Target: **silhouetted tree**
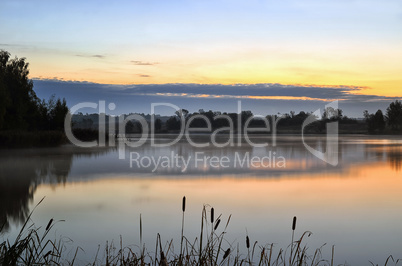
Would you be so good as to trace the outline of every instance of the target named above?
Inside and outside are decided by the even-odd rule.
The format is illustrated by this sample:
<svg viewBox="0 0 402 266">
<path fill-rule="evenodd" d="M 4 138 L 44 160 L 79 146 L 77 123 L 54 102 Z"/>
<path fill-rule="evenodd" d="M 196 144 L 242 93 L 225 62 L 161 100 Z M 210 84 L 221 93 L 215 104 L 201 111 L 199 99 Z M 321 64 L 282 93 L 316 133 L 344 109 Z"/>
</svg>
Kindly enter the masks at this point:
<svg viewBox="0 0 402 266">
<path fill-rule="evenodd" d="M 342 119 L 343 115 L 343 110 L 339 109 L 335 109 L 332 107 L 327 107 L 324 112 L 323 115 L 323 120 L 327 120 L 338 121 Z"/>
<path fill-rule="evenodd" d="M 166 126 L 168 130 L 180 130 L 181 124 L 180 119 L 176 116 L 171 116 L 166 122 Z"/>
<path fill-rule="evenodd" d="M 382 132 L 385 128 L 385 122 L 383 114 L 381 110 L 379 110 L 374 114 L 369 114 L 367 110 L 365 110 L 363 114 L 366 122 L 368 131 L 371 133 L 378 132 L 376 131 Z"/>
<path fill-rule="evenodd" d="M 391 103 L 387 109 L 386 112 L 386 118 L 388 125 L 394 130 L 398 130 L 401 126 L 402 128 L 402 102 L 401 102 L 397 100 L 396 101 Z"/>
<path fill-rule="evenodd" d="M 162 123 L 161 118 L 160 120 L 159 118 L 155 120 L 155 124 L 154 127 L 155 125 L 155 130 L 156 132 L 160 132 L 162 128 Z"/>
<path fill-rule="evenodd" d="M 185 109 L 181 109 L 177 111 L 174 113 L 178 116 L 180 120 L 183 119 L 187 119 L 189 115 L 189 111 Z"/>
<path fill-rule="evenodd" d="M 33 81 L 28 79 L 29 72 L 28 67 L 29 63 L 25 62 L 25 58 L 15 58 L 10 60 L 10 55 L 7 51 L 0 50 L 0 87 L 1 93 L 4 98 L 0 101 L 4 104 L 0 110 L 2 124 L 2 128 L 9 129 L 31 129 L 32 124 L 36 122 L 38 113 L 38 108 L 37 107 L 39 100 L 33 90 Z"/>
<path fill-rule="evenodd" d="M 63 97 L 63 100 L 57 99 L 57 100 L 54 106 L 49 112 L 50 118 L 49 116 L 50 128 L 53 130 L 63 130 L 64 128 L 64 120 L 66 115 L 69 111 L 66 101 Z"/>
<path fill-rule="evenodd" d="M 9 54 L 3 51 L 0 51 L 0 129 L 3 128 L 3 125 L 5 118 L 6 109 L 9 104 L 9 97 L 7 91 L 7 89 L 4 83 L 5 75 L 5 69 L 9 56 Z"/>
<path fill-rule="evenodd" d="M 381 110 L 379 110 L 375 113 L 374 118 L 375 116 L 375 123 L 376 127 L 379 131 L 383 131 L 385 128 L 385 123 L 384 116 Z"/>
<path fill-rule="evenodd" d="M 48 102 L 39 99 L 33 89 L 33 82 L 28 78 L 29 72 L 28 68 L 29 64 L 25 60 L 25 58 L 18 58 L 10 59 L 10 53 L 0 49 L 0 129 L 11 130 L 62 130 L 64 127 L 64 118 L 68 111 L 68 108 L 65 99 L 55 101 L 53 96 Z"/>
</svg>

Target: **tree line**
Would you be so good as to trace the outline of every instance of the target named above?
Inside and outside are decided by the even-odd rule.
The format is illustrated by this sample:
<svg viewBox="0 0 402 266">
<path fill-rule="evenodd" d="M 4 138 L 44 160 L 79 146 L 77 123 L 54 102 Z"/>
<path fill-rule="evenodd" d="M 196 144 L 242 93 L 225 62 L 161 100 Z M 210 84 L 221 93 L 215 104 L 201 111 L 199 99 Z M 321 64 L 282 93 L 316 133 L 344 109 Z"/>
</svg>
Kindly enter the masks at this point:
<svg viewBox="0 0 402 266">
<path fill-rule="evenodd" d="M 158 115 L 152 120 L 150 115 L 140 114 L 148 123 L 148 127 L 151 128 L 151 122 L 154 121 L 154 128 L 156 133 L 180 132 L 183 122 L 188 124 L 188 128 L 206 128 L 209 124 L 212 131 L 220 128 L 231 127 L 236 131 L 239 129 L 243 130 L 246 123 L 249 128 L 265 127 L 269 126 L 270 130 L 274 126 L 280 130 L 293 130 L 292 133 L 300 133 L 302 128 L 303 122 L 314 113 L 301 111 L 297 113 L 293 111 L 289 113 L 263 116 L 254 116 L 253 112 L 249 110 L 243 111 L 240 113 L 230 113 L 218 111 L 205 111 L 201 109 L 197 112 L 190 113 L 187 109 L 180 109 L 170 116 L 162 116 Z M 325 133 L 327 122 L 338 122 L 340 125 L 348 128 L 348 133 L 354 133 L 353 129 L 359 129 L 366 126 L 366 132 L 373 134 L 384 133 L 398 133 L 402 128 L 402 103 L 397 100 L 390 104 L 386 111 L 385 116 L 380 109 L 375 114 L 371 114 L 366 110 L 363 114 L 365 119 L 361 120 L 345 116 L 342 109 L 336 109 L 329 107 L 325 109 L 321 117 L 316 117 L 316 121 L 305 128 L 305 133 Z M 73 128 L 88 129 L 97 129 L 99 125 L 99 114 L 85 114 L 79 113 L 72 116 Z M 125 121 L 125 133 L 142 133 L 142 128 L 140 123 L 135 120 Z M 110 118 L 115 122 L 116 135 L 119 127 L 119 119 L 116 117 L 113 118 L 109 115 L 105 115 L 106 131 Z M 123 120 L 131 114 L 123 114 Z"/>
<path fill-rule="evenodd" d="M 397 100 L 390 103 L 386 110 L 385 116 L 382 111 L 378 110 L 375 114 L 370 114 L 366 109 L 363 114 L 366 122 L 369 133 L 381 133 L 385 130 L 387 125 L 392 131 L 397 132 L 402 128 L 402 102 Z"/>
<path fill-rule="evenodd" d="M 301 111 L 297 114 L 293 110 L 289 113 L 261 116 L 254 116 L 253 112 L 249 110 L 243 111 L 240 113 L 230 113 L 208 110 L 210 111 L 205 111 L 201 108 L 198 112 L 190 113 L 185 109 L 180 110 L 176 111 L 175 115 L 170 117 L 166 122 L 165 127 L 168 131 L 175 131 L 180 130 L 181 122 L 184 118 L 187 122 L 191 120 L 190 128 L 200 128 L 208 126 L 207 125 L 206 119 L 213 129 L 231 126 L 229 120 L 232 122 L 233 128 L 243 130 L 246 125 L 250 128 L 260 128 L 269 126 L 270 130 L 274 127 L 297 127 L 301 128 L 302 124 L 313 113 Z M 309 131 L 320 133 L 325 131 L 325 123 L 329 121 L 338 121 L 345 124 L 356 124 L 357 120 L 343 116 L 343 111 L 340 109 L 327 108 L 321 118 L 316 117 L 317 121 L 308 127 Z M 204 117 L 191 119 L 200 115 Z"/>
</svg>

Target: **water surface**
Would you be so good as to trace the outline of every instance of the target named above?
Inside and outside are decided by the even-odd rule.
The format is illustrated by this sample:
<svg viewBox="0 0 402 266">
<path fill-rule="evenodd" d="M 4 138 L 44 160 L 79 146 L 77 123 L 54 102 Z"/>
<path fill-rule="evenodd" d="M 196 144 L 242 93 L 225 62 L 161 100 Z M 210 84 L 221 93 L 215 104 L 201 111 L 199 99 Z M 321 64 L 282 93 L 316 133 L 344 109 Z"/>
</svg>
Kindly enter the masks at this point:
<svg viewBox="0 0 402 266">
<path fill-rule="evenodd" d="M 37 226 L 45 226 L 50 218 L 66 221 L 55 225 L 54 237 L 64 236 L 73 240 L 69 247 L 81 246 L 86 251 L 78 253 L 80 262 L 92 262 L 99 245 L 104 246 L 107 240 L 119 243 L 121 234 L 124 244 L 136 248 L 139 244 L 139 217 L 142 216 L 144 242 L 151 252 L 154 250 L 156 234 L 160 233 L 164 242 L 170 240 L 179 241 L 181 232 L 181 201 L 184 194 L 187 198 L 185 234 L 192 240 L 199 235 L 202 207 L 206 204 L 215 208 L 216 214 L 221 214 L 224 222 L 232 215 L 227 231 L 225 248 L 237 243 L 244 251 L 246 230 L 252 242 L 257 241 L 259 245 L 274 243 L 274 249 L 286 248 L 291 240 L 291 224 L 293 216 L 298 216 L 296 235 L 300 236 L 306 230 L 312 231 L 313 235 L 307 239 L 310 252 L 324 244 L 323 256 L 330 258 L 331 246 L 335 244 L 335 264 L 346 263 L 353 265 L 366 265 L 369 260 L 375 263 L 384 263 L 389 254 L 402 259 L 402 211 L 402 142 L 399 137 L 379 136 L 341 136 L 339 147 L 339 165 L 332 166 L 316 158 L 306 150 L 298 136 L 280 136 L 274 148 L 272 138 L 255 137 L 254 142 L 269 142 L 269 147 L 257 148 L 247 145 L 219 148 L 210 147 L 196 148 L 184 140 L 170 147 L 155 148 L 148 142 L 140 147 L 127 149 L 123 152 L 117 148 L 80 148 L 69 145 L 57 148 L 0 150 L 0 223 L 6 223 L 7 233 L 0 238 L 13 237 L 30 211 L 45 196 L 44 202 L 34 211 L 33 220 Z M 313 136 L 307 138 L 309 145 L 322 150 L 325 146 L 325 138 Z M 206 157 L 228 158 L 224 164 L 204 162 Z M 171 160 L 169 165 L 156 165 L 143 157 L 164 160 Z M 200 136 L 196 139 L 200 142 L 206 142 L 209 138 Z M 179 161 L 182 157 L 188 162 L 187 167 Z M 170 140 L 160 137 L 156 141 L 160 143 Z M 125 159 L 119 159 L 119 155 L 125 154 Z M 266 158 L 259 162 L 257 158 Z"/>
</svg>

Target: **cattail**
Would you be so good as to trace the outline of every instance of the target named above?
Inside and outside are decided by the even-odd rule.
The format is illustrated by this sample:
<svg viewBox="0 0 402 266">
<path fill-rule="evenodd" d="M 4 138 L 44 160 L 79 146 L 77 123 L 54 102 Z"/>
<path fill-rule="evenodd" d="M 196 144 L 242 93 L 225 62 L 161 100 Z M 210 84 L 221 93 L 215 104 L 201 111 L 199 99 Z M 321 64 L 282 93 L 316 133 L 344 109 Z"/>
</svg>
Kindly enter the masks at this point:
<svg viewBox="0 0 402 266">
<path fill-rule="evenodd" d="M 186 201 L 186 197 L 184 196 L 183 195 L 182 206 L 182 212 L 183 210 L 182 217 L 182 224 L 181 239 L 180 256 L 180 262 L 182 258 L 183 247 L 183 243 L 184 227 L 185 210 Z"/>
<path fill-rule="evenodd" d="M 292 230 L 292 235 L 291 250 L 291 254 L 289 258 L 289 265 L 293 264 L 291 263 L 292 261 L 291 262 L 293 255 L 293 248 L 294 238 L 294 234 L 296 227 L 296 218 L 297 220 L 296 216 L 293 217 Z"/>
<path fill-rule="evenodd" d="M 230 248 L 228 248 L 225 252 L 223 258 L 223 260 L 227 258 L 230 253 Z"/>
<path fill-rule="evenodd" d="M 53 218 L 51 219 L 50 220 L 46 227 L 45 231 L 48 231 L 53 221 Z"/>
<path fill-rule="evenodd" d="M 167 260 L 165 256 L 163 251 L 161 251 L 161 258 L 160 265 L 165 266 L 167 266 L 168 265 Z"/>
<path fill-rule="evenodd" d="M 218 219 L 215 225 L 214 230 L 215 231 L 218 227 L 221 221 L 222 220 Z"/>
<path fill-rule="evenodd" d="M 214 221 L 214 208 L 211 208 L 211 223 L 215 222 Z"/>
<path fill-rule="evenodd" d="M 250 247 L 250 243 L 249 238 L 250 237 L 246 236 L 246 246 L 248 250 Z"/>
<path fill-rule="evenodd" d="M 140 244 L 142 247 L 142 217 L 140 213 Z"/>
</svg>

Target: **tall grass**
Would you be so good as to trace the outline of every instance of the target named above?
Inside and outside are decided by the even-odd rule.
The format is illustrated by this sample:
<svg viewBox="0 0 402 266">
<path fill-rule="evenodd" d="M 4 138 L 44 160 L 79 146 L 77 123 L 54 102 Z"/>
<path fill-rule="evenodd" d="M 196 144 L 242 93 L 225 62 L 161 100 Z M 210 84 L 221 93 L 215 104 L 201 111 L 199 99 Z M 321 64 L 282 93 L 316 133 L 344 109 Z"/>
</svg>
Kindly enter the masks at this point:
<svg viewBox="0 0 402 266">
<path fill-rule="evenodd" d="M 309 249 L 304 243 L 304 239 L 311 236 L 311 232 L 303 232 L 299 238 L 294 239 L 296 228 L 296 217 L 293 218 L 292 229 L 292 240 L 289 247 L 276 249 L 273 244 L 258 245 L 256 241 L 252 244 L 246 229 L 245 246 L 248 254 L 241 254 L 240 243 L 229 243 L 225 237 L 232 216 L 229 216 L 224 227 L 221 226 L 221 215 L 215 218 L 215 209 L 208 206 L 204 206 L 201 213 L 201 227 L 200 236 L 192 240 L 188 239 L 184 234 L 184 217 L 187 199 L 183 196 L 182 207 L 182 223 L 180 243 L 180 252 L 174 252 L 173 239 L 165 243 L 162 242 L 160 233 L 156 233 L 156 243 L 154 253 L 147 249 L 142 241 L 142 218 L 140 214 L 140 245 L 137 251 L 123 245 L 122 236 L 117 247 L 113 242 L 106 242 L 102 256 L 99 257 L 100 245 L 92 263 L 86 265 L 198 265 L 244 265 L 291 266 L 308 265 L 312 266 L 323 265 L 334 265 L 334 247 L 332 247 L 332 256 L 326 259 L 321 256 L 324 245 L 314 250 L 312 254 L 308 253 Z M 32 225 L 31 216 L 36 207 L 41 203 L 39 202 L 30 214 L 21 229 L 16 239 L 11 243 L 7 240 L 0 244 L 0 265 L 75 265 L 77 255 L 84 250 L 77 248 L 72 259 L 65 258 L 65 242 L 61 239 L 51 240 L 48 236 L 55 224 L 54 220 L 50 219 L 43 232 L 41 228 L 36 228 Z M 394 260 L 393 256 L 389 256 L 384 265 L 398 264 L 400 260 Z M 2 228 L 0 224 L 0 233 Z"/>
<path fill-rule="evenodd" d="M 16 238 L 11 244 L 9 240 L 0 243 L 0 265 L 39 265 L 60 264 L 64 247 L 62 240 L 52 240 L 48 238 L 48 234 L 55 224 L 51 218 L 42 234 L 40 228 L 35 228 L 34 225 L 29 225 L 33 211 L 44 200 L 42 199 L 35 207 L 26 220 L 19 232 Z"/>
</svg>

